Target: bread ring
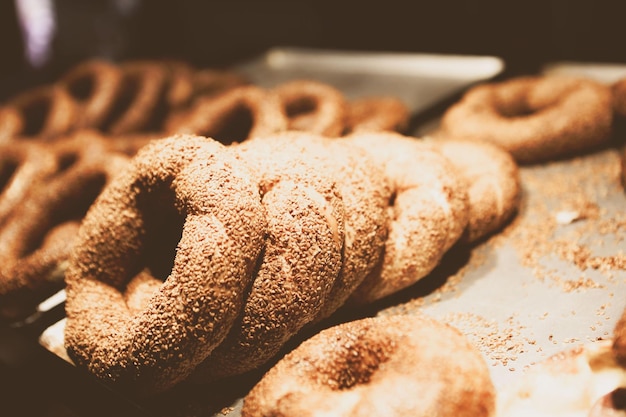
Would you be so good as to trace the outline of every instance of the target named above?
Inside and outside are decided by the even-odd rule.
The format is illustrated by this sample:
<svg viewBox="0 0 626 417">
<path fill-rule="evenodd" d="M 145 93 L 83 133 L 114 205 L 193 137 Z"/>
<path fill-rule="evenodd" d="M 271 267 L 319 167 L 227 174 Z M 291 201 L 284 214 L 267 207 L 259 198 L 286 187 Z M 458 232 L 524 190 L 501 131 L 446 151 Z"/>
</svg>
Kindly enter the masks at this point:
<svg viewBox="0 0 626 417">
<path fill-rule="evenodd" d="M 77 139 L 69 141 L 58 142 L 48 147 L 47 151 L 54 155 L 56 172 L 48 174 L 46 180 L 33 185 L 33 189 L 20 204 L 18 209 L 0 231 L 0 302 L 4 315 L 19 311 L 18 306 L 25 310 L 32 308 L 40 295 L 62 286 L 66 265 L 73 247 L 78 226 L 85 213 L 104 187 L 126 163 L 126 158 L 106 153 L 102 145 Z"/>
<path fill-rule="evenodd" d="M 218 143 L 209 139 L 190 136 L 175 136 L 150 143 L 140 150 L 131 163 L 103 192 L 84 219 L 66 276 L 67 289 L 65 345 L 71 358 L 97 377 L 146 394 L 165 390 L 186 378 L 224 338 L 242 308 L 243 296 L 251 281 L 252 272 L 262 247 L 266 224 L 264 211 L 260 201 L 258 188 L 245 164 L 237 160 Z M 154 278 L 166 278 L 142 311 L 133 314 L 126 303 L 124 293 L 129 280 L 146 268 Z M 161 210 L 150 209 L 156 203 Z"/>
<path fill-rule="evenodd" d="M 9 134 L 12 137 L 17 137 L 51 139 L 67 133 L 72 130 L 75 123 L 78 111 L 76 105 L 65 89 L 54 84 L 33 89 L 18 95 L 8 102 L 7 107 L 12 108 L 14 111 L 10 117 L 12 127 Z"/>
<path fill-rule="evenodd" d="M 369 303 L 412 285 L 432 271 L 447 250 L 461 237 L 468 222 L 468 197 L 464 182 L 450 162 L 431 147 L 414 139 L 395 133 L 355 133 L 345 139 L 367 151 L 371 158 L 382 167 L 392 187 L 392 194 L 389 198 L 390 224 L 382 261 L 376 271 L 368 275 L 349 299 L 354 303 Z"/>
<path fill-rule="evenodd" d="M 279 145 L 282 151 L 276 146 L 266 146 L 268 141 L 248 140 L 235 148 L 240 157 L 253 167 L 259 180 L 262 200 L 268 218 L 268 229 L 263 256 L 246 300 L 243 312 L 226 339 L 196 371 L 194 375 L 196 380 L 213 380 L 246 372 L 257 368 L 275 356 L 285 344 L 304 326 L 316 318 L 334 284 L 341 267 L 344 242 L 344 208 L 334 180 L 320 170 L 314 155 L 294 152 L 278 138 L 272 142 Z"/>
<path fill-rule="evenodd" d="M 73 99 L 81 108 L 73 127 L 77 129 L 100 126 L 111 109 L 114 103 L 116 94 L 120 94 L 122 79 L 122 72 L 114 65 L 102 60 L 95 59 L 82 62 L 73 68 L 60 79 L 59 85 L 66 90 Z"/>
<path fill-rule="evenodd" d="M 56 171 L 57 165 L 54 157 L 42 146 L 26 141 L 14 141 L 0 145 L 0 230 L 9 216 L 30 193 L 34 185 L 44 181 Z"/>
<path fill-rule="evenodd" d="M 468 188 L 469 204 L 469 220 L 466 230 L 462 239 L 466 242 L 474 242 L 501 228 L 513 215 L 518 208 L 521 189 L 518 168 L 511 155 L 493 144 L 464 140 L 443 140 L 432 142 L 436 149 L 452 162 L 466 182 Z"/>
<path fill-rule="evenodd" d="M 254 142 L 261 142 L 267 152 L 275 154 L 286 152 L 305 155 L 309 158 L 315 160 L 319 171 L 328 173 L 336 182 L 344 204 L 346 237 L 343 252 L 343 262 L 340 273 L 315 322 L 328 317 L 338 309 L 371 271 L 380 259 L 387 235 L 388 221 L 388 204 L 391 194 L 391 188 L 380 165 L 373 160 L 366 151 L 348 141 L 326 138 L 312 133 L 291 131 L 273 135 L 269 137 L 255 138 Z"/>
<path fill-rule="evenodd" d="M 522 77 L 498 83 L 485 84 L 474 88 L 467 92 L 461 101 L 449 108 L 443 116 L 441 124 L 444 135 L 455 138 L 465 138 L 494 143 L 511 153 L 518 162 L 531 163 L 563 156 L 592 148 L 607 141 L 611 131 L 613 114 L 611 93 L 608 87 L 590 80 L 566 77 Z"/>
<path fill-rule="evenodd" d="M 347 122 L 346 133 L 365 131 L 394 131 L 399 133 L 403 133 L 407 130 L 409 122 L 410 114 L 408 107 L 403 101 L 394 97 L 366 97 L 350 101 Z"/>
<path fill-rule="evenodd" d="M 280 98 L 288 118 L 288 129 L 293 130 L 305 131 L 331 137 L 340 136 L 344 129 L 345 120 L 347 116 L 347 104 L 342 93 L 330 85 L 311 80 L 295 80 L 277 86 L 274 91 Z"/>
<path fill-rule="evenodd" d="M 400 315 L 368 318 L 342 324 L 322 331 L 303 343 L 279 361 L 245 397 L 241 417 L 274 416 L 392 416 L 488 417 L 495 414 L 495 391 L 486 363 L 480 354 L 459 331 L 423 316 Z"/>
<path fill-rule="evenodd" d="M 174 133 L 194 134 L 208 136 L 226 144 L 242 141 L 252 137 L 268 135 L 287 129 L 287 119 L 279 100 L 274 94 L 255 86 L 246 86 L 232 89 L 214 98 L 198 99 L 187 112 L 173 115 L 166 124 L 167 132 Z"/>
<path fill-rule="evenodd" d="M 626 117 L 626 77 L 615 82 L 611 86 L 613 101 L 613 108 L 616 114 L 622 117 Z"/>
</svg>

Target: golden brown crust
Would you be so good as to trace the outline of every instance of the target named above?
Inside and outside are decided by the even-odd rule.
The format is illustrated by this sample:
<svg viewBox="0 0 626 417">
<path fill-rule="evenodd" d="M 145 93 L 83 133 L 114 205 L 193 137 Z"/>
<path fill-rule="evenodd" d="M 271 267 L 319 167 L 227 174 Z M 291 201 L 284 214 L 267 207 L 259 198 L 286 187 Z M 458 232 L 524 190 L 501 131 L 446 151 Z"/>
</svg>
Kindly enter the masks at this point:
<svg viewBox="0 0 626 417">
<path fill-rule="evenodd" d="M 436 149 L 452 162 L 466 182 L 468 188 L 469 206 L 469 221 L 462 240 L 469 242 L 474 242 L 501 228 L 513 215 L 518 208 L 521 190 L 518 168 L 511 155 L 493 144 L 464 140 L 441 140 L 432 142 Z"/>
<path fill-rule="evenodd" d="M 394 97 L 364 97 L 350 102 L 346 127 L 346 133 L 365 131 L 394 131 L 400 133 L 404 133 L 408 127 L 410 113 L 406 104 L 401 100 Z"/>
<path fill-rule="evenodd" d="M 398 415 L 425 416 L 485 417 L 493 415 L 495 407 L 495 394 L 487 366 L 480 354 L 456 329 L 422 316 L 382 316 L 346 323 L 324 330 L 303 343 L 277 363 L 245 397 L 241 415 L 245 417 L 270 416 L 312 416 L 326 413 L 336 416 L 394 416 Z"/>
<path fill-rule="evenodd" d="M 102 194 L 84 219 L 66 276 L 67 290 L 65 344 L 72 359 L 99 378 L 123 384 L 144 393 L 162 391 L 185 379 L 202 360 L 223 340 L 241 309 L 245 290 L 249 286 L 254 266 L 261 251 L 266 223 L 257 188 L 247 167 L 228 153 L 222 145 L 210 139 L 190 136 L 177 136 L 150 143 L 140 151 L 130 164 Z M 124 299 L 125 286 L 135 275 L 146 268 L 156 278 L 166 278 L 142 311 L 133 313 Z M 156 203 L 161 209 L 157 212 L 149 208 Z"/>
<path fill-rule="evenodd" d="M 347 140 L 366 151 L 375 162 L 384 169 L 385 175 L 392 187 L 392 194 L 389 199 L 390 223 L 382 261 L 379 268 L 368 276 L 350 298 L 351 302 L 360 304 L 374 301 L 412 285 L 432 271 L 447 250 L 461 237 L 468 221 L 468 197 L 464 182 L 450 162 L 430 146 L 417 140 L 394 133 L 360 133 L 349 136 Z"/>
<path fill-rule="evenodd" d="M 347 104 L 342 93 L 330 85 L 321 82 L 310 80 L 295 80 L 280 85 L 273 89 L 281 101 L 288 119 L 288 129 L 308 132 L 331 137 L 340 136 L 344 130 L 348 110 Z"/>
<path fill-rule="evenodd" d="M 449 108 L 442 118 L 442 129 L 445 136 L 453 138 L 462 138 L 493 143 L 510 152 L 518 162 L 531 163 L 564 156 L 592 148 L 607 141 L 611 132 L 613 116 L 611 91 L 607 86 L 585 79 L 565 77 L 521 77 L 498 83 L 480 85 L 467 92 L 461 101 Z"/>
</svg>

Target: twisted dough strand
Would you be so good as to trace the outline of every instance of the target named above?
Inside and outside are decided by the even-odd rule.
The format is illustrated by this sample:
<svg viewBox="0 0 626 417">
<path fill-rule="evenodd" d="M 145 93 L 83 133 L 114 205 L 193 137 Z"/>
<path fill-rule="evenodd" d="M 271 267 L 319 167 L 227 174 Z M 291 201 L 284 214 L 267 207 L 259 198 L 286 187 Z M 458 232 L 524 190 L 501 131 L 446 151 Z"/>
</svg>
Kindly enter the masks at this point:
<svg viewBox="0 0 626 417">
<path fill-rule="evenodd" d="M 349 136 L 345 139 L 363 149 L 385 170 L 386 177 L 391 181 L 393 194 L 389 196 L 390 224 L 381 267 L 369 275 L 349 299 L 354 303 L 369 303 L 413 284 L 428 274 L 439 262 L 444 254 L 461 236 L 468 222 L 468 199 L 464 184 L 449 161 L 429 146 L 414 139 L 393 133 L 361 133 Z"/>
<path fill-rule="evenodd" d="M 310 154 L 298 155 L 284 147 L 282 152 L 262 141 L 249 140 L 234 148 L 238 155 L 252 167 L 260 183 L 261 199 L 267 215 L 268 227 L 264 252 L 241 316 L 223 343 L 194 372 L 195 379 L 209 380 L 240 374 L 258 367 L 274 357 L 288 340 L 319 314 L 341 268 L 344 239 L 344 208 L 334 180 L 319 170 L 319 165 Z"/>
</svg>

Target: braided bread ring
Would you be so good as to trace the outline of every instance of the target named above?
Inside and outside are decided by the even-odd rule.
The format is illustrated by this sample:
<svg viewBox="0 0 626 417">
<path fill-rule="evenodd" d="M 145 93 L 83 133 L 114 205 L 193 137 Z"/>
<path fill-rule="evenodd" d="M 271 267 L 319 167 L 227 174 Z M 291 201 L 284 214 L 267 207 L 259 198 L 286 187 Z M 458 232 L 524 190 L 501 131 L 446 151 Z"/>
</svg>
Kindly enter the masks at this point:
<svg viewBox="0 0 626 417">
<path fill-rule="evenodd" d="M 342 324 L 322 331 L 304 342 L 278 362 L 245 397 L 241 417 L 274 416 L 393 416 L 488 417 L 495 413 L 495 390 L 486 364 L 481 355 L 458 330 L 423 316 L 399 315 L 368 318 Z"/>
<path fill-rule="evenodd" d="M 120 93 L 122 81 L 122 72 L 114 65 L 102 60 L 94 59 L 82 63 L 74 67 L 60 79 L 59 85 L 64 88 L 81 108 L 73 127 L 78 129 L 83 128 L 100 126 L 111 109 L 114 103 L 116 95 Z"/>
<path fill-rule="evenodd" d="M 79 240 L 67 272 L 67 324 L 64 343 L 72 359 L 102 379 L 128 385 L 143 393 L 162 391 L 185 379 L 202 360 L 223 340 L 242 307 L 244 293 L 250 282 L 253 268 L 262 248 L 266 223 L 257 188 L 247 167 L 228 153 L 222 145 L 209 139 L 189 136 L 178 136 L 153 142 L 140 150 L 127 169 L 102 193 L 85 218 L 79 234 Z M 167 278 L 140 313 L 132 314 L 123 295 L 126 284 L 152 260 L 173 251 L 170 246 L 172 237 L 179 239 L 172 265 L 148 266 L 152 274 L 159 269 Z M 148 207 L 155 203 L 174 218 L 164 217 Z M 170 228 L 166 243 L 156 235 L 161 227 Z M 183 228 L 177 233 L 172 223 Z M 158 253 L 157 257 L 150 256 L 152 250 Z"/>
<path fill-rule="evenodd" d="M 344 140 L 331 139 L 305 132 L 285 132 L 266 138 L 256 138 L 255 141 L 262 142 L 269 153 L 290 152 L 294 154 L 302 154 L 316 161 L 319 171 L 328 173 L 336 182 L 344 204 L 346 237 L 343 252 L 343 261 L 340 273 L 315 322 L 328 317 L 344 304 L 346 300 L 374 267 L 380 258 L 387 236 L 388 214 L 387 206 L 391 193 L 389 184 L 385 177 L 383 169 L 372 160 L 366 151 Z"/>
<path fill-rule="evenodd" d="M 109 154 L 104 149 L 103 145 L 92 141 L 88 143 L 80 139 L 61 141 L 49 146 L 47 150 L 55 159 L 55 172 L 48 175 L 45 181 L 34 185 L 33 189 L 0 232 L 0 300 L 5 314 L 17 310 L 13 306 L 20 305 L 25 309 L 32 307 L 32 303 L 37 301 L 37 295 L 58 287 L 62 283 L 66 265 L 74 245 L 76 233 L 80 221 L 101 190 L 126 164 L 126 158 Z"/>
<path fill-rule="evenodd" d="M 404 102 L 394 97 L 367 97 L 355 100 L 349 103 L 349 107 L 346 130 L 347 133 L 366 131 L 393 131 L 403 133 L 408 127 L 410 113 L 408 108 Z"/>
<path fill-rule="evenodd" d="M 305 131 L 331 137 L 340 136 L 344 129 L 345 120 L 347 115 L 347 104 L 342 93 L 330 85 L 310 80 L 297 80 L 278 85 L 273 91 L 279 96 L 288 118 L 288 129 L 293 130 Z"/>
<path fill-rule="evenodd" d="M 608 87 L 591 80 L 565 77 L 522 77 L 498 83 L 486 84 L 474 88 L 467 92 L 461 101 L 449 108 L 442 118 L 442 126 L 445 136 L 491 142 L 510 152 L 518 162 L 530 163 L 561 156 L 588 149 L 603 143 L 608 139 L 611 131 L 613 114 L 611 93 Z"/>
<path fill-rule="evenodd" d="M 464 140 L 441 140 L 433 142 L 434 147 L 453 163 L 467 183 L 469 200 L 469 222 L 462 239 L 467 242 L 474 242 L 501 228 L 513 215 L 517 209 L 521 191 L 518 168 L 511 155 L 493 144 Z"/>
<path fill-rule="evenodd" d="M 36 88 L 18 95 L 8 102 L 7 107 L 12 108 L 14 112 L 10 118 L 12 127 L 7 134 L 11 137 L 22 137 L 31 138 L 37 136 L 44 139 L 51 139 L 67 133 L 72 130 L 77 116 L 77 109 L 73 100 L 64 89 L 56 85 L 50 85 Z M 19 114 L 18 120 L 14 117 Z"/>
<path fill-rule="evenodd" d="M 254 168 L 259 178 L 263 204 L 266 210 L 268 221 L 268 232 L 262 260 L 246 301 L 242 317 L 236 322 L 227 338 L 196 371 L 196 379 L 216 379 L 245 372 L 257 368 L 276 355 L 286 342 L 316 317 L 333 285 L 341 266 L 344 237 L 344 212 L 341 199 L 332 179 L 320 173 L 319 167 L 312 155 L 296 153 L 282 145 L 282 151 L 266 146 L 267 142 L 252 139 L 234 148 L 239 155 Z"/>
<path fill-rule="evenodd" d="M 272 93 L 255 86 L 245 86 L 232 89 L 214 98 L 197 99 L 189 111 L 172 115 L 166 123 L 166 130 L 171 133 L 180 133 L 205 135 L 227 144 L 244 140 L 254 137 L 267 135 L 287 129 L 287 120 L 277 96 Z"/>
<path fill-rule="evenodd" d="M 345 139 L 367 151 L 371 158 L 384 168 L 385 175 L 392 184 L 393 194 L 390 198 L 391 222 L 380 268 L 368 276 L 350 298 L 352 303 L 368 303 L 384 297 L 412 285 L 432 271 L 444 254 L 461 236 L 468 222 L 468 197 L 463 182 L 450 162 L 431 147 L 414 139 L 394 133 L 357 133 Z"/>
<path fill-rule="evenodd" d="M 15 141 L 0 145 L 0 230 L 6 220 L 11 213 L 30 193 L 34 185 L 41 182 L 54 173 L 57 167 L 54 157 L 46 151 L 44 147 L 27 141 Z"/>
</svg>

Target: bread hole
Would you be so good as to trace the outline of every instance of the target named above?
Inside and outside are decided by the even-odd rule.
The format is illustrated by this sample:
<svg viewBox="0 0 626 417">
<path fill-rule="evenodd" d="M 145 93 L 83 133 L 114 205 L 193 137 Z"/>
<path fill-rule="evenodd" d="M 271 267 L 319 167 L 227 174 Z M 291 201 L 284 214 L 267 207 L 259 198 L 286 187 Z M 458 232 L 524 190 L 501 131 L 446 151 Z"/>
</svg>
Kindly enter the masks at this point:
<svg viewBox="0 0 626 417">
<path fill-rule="evenodd" d="M 294 118 L 315 112 L 317 109 L 317 102 L 314 98 L 310 97 L 302 97 L 287 103 L 286 108 L 286 113 L 289 118 Z"/>
<path fill-rule="evenodd" d="M 69 152 L 63 153 L 59 156 L 58 163 L 58 173 L 64 172 L 76 164 L 79 158 L 78 151 L 71 151 Z"/>
<path fill-rule="evenodd" d="M 143 238 L 142 267 L 147 269 L 154 278 L 163 281 L 171 274 L 178 244 L 182 237 L 185 216 L 177 210 L 175 200 L 175 192 L 166 186 L 162 186 L 152 192 L 140 194 L 137 202 L 138 208 L 143 215 L 145 234 Z"/>
<path fill-rule="evenodd" d="M 254 124 L 254 116 L 251 109 L 244 103 L 239 103 L 233 107 L 225 114 L 221 117 L 221 121 L 214 130 L 205 132 L 196 132 L 200 135 L 209 136 L 218 141 L 225 144 L 230 144 L 234 142 L 241 142 L 247 139 Z"/>
<path fill-rule="evenodd" d="M 70 94 L 75 98 L 80 101 L 85 101 L 93 95 L 95 88 L 96 83 L 92 74 L 84 74 L 75 78 L 69 82 L 67 87 Z"/>
</svg>

